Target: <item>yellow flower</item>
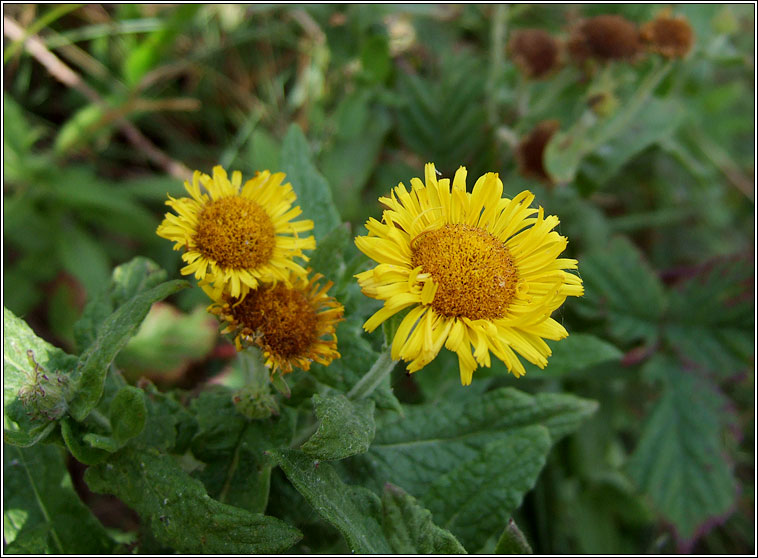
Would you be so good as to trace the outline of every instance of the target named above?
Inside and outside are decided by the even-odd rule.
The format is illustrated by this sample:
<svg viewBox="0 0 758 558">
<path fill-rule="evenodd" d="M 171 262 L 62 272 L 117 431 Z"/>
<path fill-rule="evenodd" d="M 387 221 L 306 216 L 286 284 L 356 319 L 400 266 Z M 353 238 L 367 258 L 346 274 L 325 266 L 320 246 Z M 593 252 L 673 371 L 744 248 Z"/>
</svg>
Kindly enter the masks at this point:
<svg viewBox="0 0 758 558">
<path fill-rule="evenodd" d="M 212 177 L 195 170 L 191 184 L 185 180 L 185 187 L 191 197 L 171 198 L 165 203 L 175 210 L 177 214 L 166 213 L 165 218 L 156 231 L 159 236 L 175 242 L 174 250 L 185 249 L 182 259 L 188 264 L 180 270 L 183 275 L 194 274 L 197 279 L 213 285 L 213 292 L 218 297 L 226 287 L 231 296 L 243 296 L 261 282 L 286 281 L 291 272 L 305 276 L 305 269 L 293 260 L 296 256 L 308 261 L 302 250 L 315 248 L 314 236 L 302 237 L 297 235 L 314 229 L 312 220 L 291 221 L 301 213 L 299 206 L 291 207 L 296 198 L 290 183 L 282 184 L 284 173 L 258 172 L 255 177 L 242 184 L 242 173 L 233 171 L 230 182 L 222 166 L 214 166 Z M 201 192 L 201 184 L 207 193 Z"/>
<path fill-rule="evenodd" d="M 326 294 L 333 282 L 328 282 L 322 286 L 317 283 L 322 276 L 316 273 L 308 279 L 293 274 L 286 282 L 261 285 L 255 290 L 251 290 L 242 300 L 225 293 L 210 306 L 209 311 L 217 316 L 226 326 L 222 333 L 233 333 L 237 351 L 254 344 L 262 349 L 266 364 L 274 374 L 280 368 L 283 374 L 292 372 L 293 366 L 308 371 L 313 360 L 326 366 L 341 355 L 337 352 L 336 324 L 342 320 L 344 309 L 339 302 Z"/>
<path fill-rule="evenodd" d="M 365 295 L 384 301 L 383 307 L 367 320 L 363 327 L 369 332 L 402 309 L 411 308 L 398 327 L 391 348 L 392 358 L 406 360 L 409 373 L 417 371 L 433 360 L 443 346 L 457 353 L 462 384 L 469 385 L 477 366 L 490 366 L 490 351 L 503 362 L 515 376 L 523 375 L 525 370 L 516 353 L 544 369 L 551 351 L 543 339 L 560 340 L 568 335 L 563 326 L 549 316 L 570 296 L 583 295 L 582 279 L 566 270 L 577 269 L 577 260 L 557 258 L 567 246 L 567 239 L 552 230 L 559 222 L 556 216 L 545 217 L 542 209 L 529 208 L 534 196 L 525 190 L 512 199 L 502 198 L 503 185 L 496 173 L 488 173 L 478 179 L 471 193 L 466 191 L 466 169 L 460 166 L 450 188 L 450 179 L 437 179 L 435 166 L 429 162 L 425 168 L 425 185 L 417 177 L 411 180 L 411 193 L 400 183 L 389 198 L 379 198 L 386 207 L 381 222 L 371 218 L 366 224 L 369 235 L 354 239 L 358 248 L 377 262 L 377 266 L 356 276 Z"/>
</svg>

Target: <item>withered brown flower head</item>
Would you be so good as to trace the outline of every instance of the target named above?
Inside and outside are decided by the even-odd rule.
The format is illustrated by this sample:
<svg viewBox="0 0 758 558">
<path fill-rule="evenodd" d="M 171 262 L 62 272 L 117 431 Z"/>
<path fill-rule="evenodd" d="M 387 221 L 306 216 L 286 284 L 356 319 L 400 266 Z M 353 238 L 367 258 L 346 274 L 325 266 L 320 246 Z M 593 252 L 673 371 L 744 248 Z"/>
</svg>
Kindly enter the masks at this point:
<svg viewBox="0 0 758 558">
<path fill-rule="evenodd" d="M 555 132 L 559 129 L 560 125 L 557 120 L 547 120 L 541 122 L 526 136 L 521 141 L 518 145 L 516 151 L 516 158 L 520 172 L 524 177 L 531 178 L 535 178 L 547 184 L 553 184 L 553 179 L 547 172 L 544 166 L 544 153 L 546 145 Z"/>
<path fill-rule="evenodd" d="M 546 75 L 558 65 L 559 50 L 557 41 L 548 33 L 541 29 L 521 29 L 514 32 L 508 43 L 508 51 L 514 62 L 525 75 L 530 78 L 539 78 Z"/>
<path fill-rule="evenodd" d="M 574 30 L 568 42 L 568 49 L 573 58 L 582 61 L 587 58 L 596 58 L 602 60 L 629 59 L 633 57 L 639 52 L 641 44 L 638 30 L 634 23 L 619 15 L 601 15 L 582 21 Z"/>
<path fill-rule="evenodd" d="M 640 34 L 642 39 L 648 46 L 650 50 L 668 58 L 683 58 L 688 54 L 694 44 L 694 32 L 689 22 L 684 16 L 672 17 L 665 15 L 660 15 L 654 20 L 643 25 Z"/>
</svg>

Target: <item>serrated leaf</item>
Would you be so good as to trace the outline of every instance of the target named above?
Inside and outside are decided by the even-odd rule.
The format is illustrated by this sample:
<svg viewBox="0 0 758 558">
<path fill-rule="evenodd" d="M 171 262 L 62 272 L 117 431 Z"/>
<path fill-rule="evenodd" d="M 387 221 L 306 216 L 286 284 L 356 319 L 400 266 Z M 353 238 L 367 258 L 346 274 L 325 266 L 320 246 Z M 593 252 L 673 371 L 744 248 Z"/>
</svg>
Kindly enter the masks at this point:
<svg viewBox="0 0 758 558">
<path fill-rule="evenodd" d="M 32 448 L 15 448 L 5 445 L 4 452 L 3 502 L 4 514 L 4 540 L 10 544 L 24 532 L 37 544 L 41 542 L 34 534 L 47 529 L 46 550 L 55 554 L 110 554 L 116 545 L 108 536 L 104 528 L 80 500 L 73 488 L 60 448 L 54 445 L 40 444 Z"/>
<path fill-rule="evenodd" d="M 181 280 L 174 280 L 159 285 L 147 291 L 134 296 L 121 306 L 102 323 L 96 339 L 80 356 L 75 377 L 75 394 L 70 403 L 70 413 L 77 420 L 83 420 L 97 404 L 103 392 L 103 387 L 108 368 L 117 354 L 126 344 L 149 311 L 152 304 L 188 286 L 188 282 Z"/>
<path fill-rule="evenodd" d="M 670 318 L 663 329 L 664 335 L 685 360 L 716 374 L 721 377 L 731 376 L 750 367 L 754 358 L 755 304 L 753 293 L 754 279 L 754 265 L 745 258 L 730 258 L 712 262 L 697 274 L 671 291 Z"/>
<path fill-rule="evenodd" d="M 323 460 L 335 460 L 366 452 L 374 438 L 375 433 L 374 414 L 375 402 L 367 398 L 357 401 L 351 401 L 341 393 L 322 396 L 314 393 L 313 400 L 315 412 L 319 422 L 318 430 L 314 434 L 301 448 L 303 452 L 313 457 Z"/>
<path fill-rule="evenodd" d="M 3 334 L 4 361 L 3 372 L 4 434 L 5 441 L 14 445 L 25 447 L 36 443 L 43 439 L 54 429 L 55 423 L 44 419 L 34 419 L 26 414 L 28 410 L 18 398 L 19 390 L 34 380 L 34 365 L 30 362 L 27 351 L 32 350 L 34 361 L 47 372 L 69 375 L 74 366 L 75 358 L 38 337 L 34 333 L 26 323 L 4 307 L 3 312 Z"/>
<path fill-rule="evenodd" d="M 394 553 L 407 555 L 418 554 L 465 554 L 466 550 L 450 532 L 435 525 L 433 521 L 431 512 L 418 503 L 417 500 L 397 486 L 387 483 L 382 494 L 382 525 L 384 533 Z"/>
<path fill-rule="evenodd" d="M 332 193 L 327 182 L 318 171 L 312 161 L 309 145 L 302 131 L 297 125 L 293 124 L 289 129 L 283 141 L 281 160 L 284 161 L 283 169 L 297 196 L 297 203 L 303 210 L 303 216 L 314 221 L 313 233 L 316 239 L 317 243 L 336 227 L 340 224 L 340 217 L 332 198 Z"/>
<path fill-rule="evenodd" d="M 363 487 L 347 485 L 343 483 L 334 469 L 327 463 L 321 463 L 298 451 L 290 450 L 272 451 L 272 457 L 282 469 L 290 481 L 320 516 L 333 525 L 343 534 L 353 552 L 360 554 L 388 554 L 393 551 L 383 534 L 381 522 L 381 504 L 379 498 L 371 491 Z"/>
<path fill-rule="evenodd" d="M 665 357 L 656 357 L 646 365 L 645 374 L 664 379 L 666 388 L 645 424 L 640 440 L 628 464 L 629 473 L 638 486 L 647 493 L 660 513 L 675 525 L 680 540 L 692 539 L 701 525 L 729 513 L 734 501 L 737 488 L 731 465 L 726 461 L 722 435 L 726 402 L 713 388 Z"/>
<path fill-rule="evenodd" d="M 585 291 L 584 296 L 575 303 L 575 308 L 587 317 L 605 320 L 612 336 L 620 341 L 629 342 L 643 340 L 649 344 L 658 336 L 658 324 L 666 310 L 667 298 L 663 286 L 638 249 L 623 237 L 614 237 L 604 247 L 593 250 L 581 258 L 580 265 Z"/>
<path fill-rule="evenodd" d="M 88 468 L 84 479 L 93 491 L 115 495 L 138 513 L 160 542 L 184 553 L 253 554 L 282 552 L 296 543 L 302 536 L 298 530 L 275 518 L 221 503 L 208 496 L 201 482 L 188 476 L 170 456 L 126 449 L 110 457 L 109 462 Z"/>
<path fill-rule="evenodd" d="M 491 442 L 473 459 L 458 462 L 457 466 L 449 472 L 437 477 L 422 498 L 429 506 L 436 520 L 441 526 L 451 530 L 466 547 L 475 548 L 495 532 L 520 505 L 525 493 L 533 488 L 545 462 L 551 443 L 547 428 L 539 425 L 533 425 L 510 431 L 498 440 Z"/>
<path fill-rule="evenodd" d="M 526 538 L 513 519 L 509 519 L 506 527 L 497 543 L 494 554 L 533 554 L 533 551 Z"/>
</svg>

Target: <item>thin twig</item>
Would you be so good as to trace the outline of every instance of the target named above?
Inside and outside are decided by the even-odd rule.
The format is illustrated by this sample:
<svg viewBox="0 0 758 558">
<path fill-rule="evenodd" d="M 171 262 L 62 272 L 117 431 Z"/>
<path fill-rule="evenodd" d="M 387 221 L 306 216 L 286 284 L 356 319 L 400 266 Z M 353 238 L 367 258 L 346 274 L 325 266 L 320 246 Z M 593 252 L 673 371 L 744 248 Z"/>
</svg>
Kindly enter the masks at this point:
<svg viewBox="0 0 758 558">
<path fill-rule="evenodd" d="M 108 106 L 96 90 L 87 84 L 84 80 L 47 48 L 41 40 L 34 34 L 24 38 L 25 32 L 12 18 L 4 15 L 4 34 L 12 40 L 23 40 L 25 50 L 41 64 L 45 67 L 50 74 L 64 84 L 79 91 L 92 102 L 107 110 Z M 116 123 L 117 127 L 121 130 L 130 142 L 150 160 L 172 176 L 185 180 L 189 180 L 192 174 L 189 168 L 180 162 L 173 159 L 157 147 L 131 123 L 123 118 L 119 118 Z"/>
</svg>

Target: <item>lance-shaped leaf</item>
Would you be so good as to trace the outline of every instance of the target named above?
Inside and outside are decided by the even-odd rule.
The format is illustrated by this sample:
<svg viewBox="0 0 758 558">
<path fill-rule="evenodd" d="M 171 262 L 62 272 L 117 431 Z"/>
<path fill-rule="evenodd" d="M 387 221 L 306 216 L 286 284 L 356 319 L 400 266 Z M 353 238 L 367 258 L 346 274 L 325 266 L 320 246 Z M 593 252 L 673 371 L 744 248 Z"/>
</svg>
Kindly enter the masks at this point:
<svg viewBox="0 0 758 558">
<path fill-rule="evenodd" d="M 75 492 L 60 449 L 54 445 L 39 444 L 31 448 L 16 448 L 8 446 L 4 447 L 4 488 L 3 492 L 4 516 L 4 538 L 7 543 L 18 542 L 15 546 L 21 553 L 42 546 L 42 552 L 57 554 L 110 554 L 115 545 L 106 533 L 105 529 L 80 500 Z"/>
<path fill-rule="evenodd" d="M 434 524 L 431 512 L 418 503 L 416 499 L 397 486 L 387 483 L 382 494 L 383 519 L 382 524 L 385 535 L 395 554 L 466 554 L 465 549 L 450 532 Z"/>
<path fill-rule="evenodd" d="M 314 236 L 318 242 L 337 226 L 340 222 L 339 214 L 334 204 L 331 191 L 328 184 L 322 175 L 317 170 L 312 160 L 308 143 L 299 126 L 292 124 L 288 130 L 283 142 L 281 158 L 284 163 L 284 171 L 287 175 L 286 180 L 290 182 L 297 196 L 297 203 L 303 210 L 303 216 L 314 221 Z"/>
<path fill-rule="evenodd" d="M 332 466 L 327 463 L 320 463 L 299 451 L 289 450 L 281 450 L 270 453 L 290 481 L 314 509 L 327 521 L 336 527 L 344 536 L 353 552 L 360 554 L 388 554 L 393 552 L 383 533 L 381 521 L 382 514 L 380 500 L 373 492 L 363 487 L 344 484 Z"/>
<path fill-rule="evenodd" d="M 511 518 L 508 522 L 496 545 L 494 554 L 533 554 L 533 551 L 526 538 L 513 519 Z"/>
<path fill-rule="evenodd" d="M 27 407 L 19 398 L 19 392 L 23 387 L 38 384 L 45 390 L 48 380 L 43 380 L 42 373 L 52 381 L 58 383 L 53 375 L 60 375 L 65 380 L 75 365 L 76 359 L 36 336 L 28 325 L 5 307 L 3 317 L 3 333 L 4 363 L 3 372 L 4 434 L 5 441 L 14 445 L 25 447 L 36 443 L 43 439 L 55 428 L 54 415 L 46 416 L 35 415 L 35 409 Z M 65 395 L 56 385 L 54 390 L 39 393 L 40 398 L 38 403 L 44 406 L 60 406 L 60 417 L 66 406 Z M 55 401 L 50 398 L 60 399 Z"/>
<path fill-rule="evenodd" d="M 366 452 L 375 436 L 374 411 L 375 404 L 373 400 L 365 399 L 353 402 L 341 394 L 324 395 L 314 394 L 313 399 L 316 415 L 319 421 L 318 431 L 301 447 L 306 454 L 319 459 L 328 460 L 339 459 Z"/>
<path fill-rule="evenodd" d="M 221 503 L 209 497 L 201 482 L 191 477 L 169 456 L 127 448 L 113 456 L 106 462 L 90 468 L 85 472 L 85 480 L 93 491 L 115 495 L 138 513 L 160 542 L 184 553 L 253 554 L 282 552 L 296 543 L 302 536 L 297 529 L 275 518 Z"/>
<path fill-rule="evenodd" d="M 644 428 L 641 438 L 628 466 L 630 474 L 637 484 L 649 495 L 658 511 L 675 525 L 679 539 L 685 541 L 692 539 L 703 524 L 729 513 L 736 496 L 737 485 L 730 465 L 726 459 L 722 436 L 726 401 L 714 388 L 681 368 L 675 361 L 660 357 L 650 361 L 645 371 L 649 375 L 664 379 L 666 386 Z"/>
<path fill-rule="evenodd" d="M 70 413 L 77 420 L 82 421 L 96 405 L 102 395 L 106 374 L 111 363 L 120 350 L 124 347 L 147 314 L 152 304 L 188 286 L 187 281 L 173 280 L 159 285 L 132 297 L 108 317 L 101 325 L 96 339 L 80 356 L 75 377 L 75 393 L 70 404 Z"/>
</svg>

